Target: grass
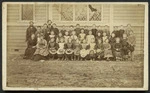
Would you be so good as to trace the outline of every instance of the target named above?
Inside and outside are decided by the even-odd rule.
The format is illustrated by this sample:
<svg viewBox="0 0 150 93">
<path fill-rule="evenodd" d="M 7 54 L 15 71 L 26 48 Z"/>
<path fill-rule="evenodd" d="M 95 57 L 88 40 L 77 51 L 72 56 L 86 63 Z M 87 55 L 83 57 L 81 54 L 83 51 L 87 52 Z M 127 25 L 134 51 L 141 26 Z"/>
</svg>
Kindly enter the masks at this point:
<svg viewBox="0 0 150 93">
<path fill-rule="evenodd" d="M 129 61 L 117 61 L 119 62 L 113 61 L 108 61 L 110 62 L 104 61 L 76 61 L 60 61 L 54 60 L 56 61 L 51 61 L 51 60 L 43 62 L 37 61 L 37 62 L 30 60 L 25 60 L 21 58 L 23 57 L 16 55 L 10 55 L 12 56 L 8 56 L 7 65 L 7 86 L 12 87 L 32 87 L 34 88 L 41 87 L 89 87 L 97 88 L 104 87 L 112 87 L 129 88 L 133 87 L 135 88 L 139 87 L 138 88 L 143 86 L 143 61 L 139 60 L 140 59 L 133 61 L 135 62 Z"/>
</svg>

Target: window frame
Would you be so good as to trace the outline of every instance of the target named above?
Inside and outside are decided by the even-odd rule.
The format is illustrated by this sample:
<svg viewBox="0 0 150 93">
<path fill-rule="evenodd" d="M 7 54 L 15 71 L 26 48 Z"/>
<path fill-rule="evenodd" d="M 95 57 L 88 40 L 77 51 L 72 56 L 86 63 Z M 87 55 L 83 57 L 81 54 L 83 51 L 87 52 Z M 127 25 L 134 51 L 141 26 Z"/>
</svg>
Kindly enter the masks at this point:
<svg viewBox="0 0 150 93">
<path fill-rule="evenodd" d="M 20 6 L 19 11 L 19 20 L 20 22 L 24 22 L 35 21 L 35 4 L 30 4 L 28 5 L 33 5 L 33 20 L 22 20 L 22 5 L 26 5 L 24 4 L 20 4 L 19 8 Z"/>
<path fill-rule="evenodd" d="M 62 21 L 61 19 L 61 15 L 59 15 L 59 21 L 62 22 L 92 22 L 96 23 L 99 22 L 103 22 L 103 4 L 101 4 L 101 8 L 102 12 L 101 17 L 101 21 L 90 21 L 89 18 L 89 11 L 88 4 L 84 4 L 82 5 L 87 5 L 87 20 L 85 21 L 76 21 L 75 18 L 75 5 L 79 5 L 77 4 L 73 4 L 73 20 L 71 21 Z M 59 11 L 61 11 L 61 4 L 59 4 Z"/>
</svg>

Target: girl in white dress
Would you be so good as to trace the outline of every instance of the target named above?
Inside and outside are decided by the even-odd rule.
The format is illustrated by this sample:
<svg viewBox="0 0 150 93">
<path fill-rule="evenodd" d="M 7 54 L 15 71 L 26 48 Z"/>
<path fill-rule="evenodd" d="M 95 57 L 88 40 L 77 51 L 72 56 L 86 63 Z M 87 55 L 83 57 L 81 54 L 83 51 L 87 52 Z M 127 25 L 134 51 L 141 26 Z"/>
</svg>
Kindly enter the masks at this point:
<svg viewBox="0 0 150 93">
<path fill-rule="evenodd" d="M 106 41 L 108 38 L 107 34 L 105 33 L 107 32 L 103 32 L 103 36 L 102 39 L 103 43 L 106 43 Z"/>
<path fill-rule="evenodd" d="M 68 41 L 68 39 L 70 36 L 69 37 L 69 33 L 70 32 L 66 31 L 64 36 L 65 42 L 66 44 Z"/>
<path fill-rule="evenodd" d="M 79 38 L 80 42 L 83 42 L 84 38 L 85 40 L 86 34 L 84 33 L 84 29 L 81 29 L 81 33 L 79 34 Z"/>
<path fill-rule="evenodd" d="M 89 31 L 89 35 L 86 36 L 87 44 L 90 44 L 92 39 L 94 38 L 95 39 L 94 35 L 92 35 L 92 31 Z"/>
<path fill-rule="evenodd" d="M 64 48 L 65 43 L 64 42 L 64 38 L 61 38 L 59 44 L 58 42 L 58 47 L 59 47 L 57 52 L 58 60 L 63 60 L 64 58 L 65 49 Z"/>
</svg>

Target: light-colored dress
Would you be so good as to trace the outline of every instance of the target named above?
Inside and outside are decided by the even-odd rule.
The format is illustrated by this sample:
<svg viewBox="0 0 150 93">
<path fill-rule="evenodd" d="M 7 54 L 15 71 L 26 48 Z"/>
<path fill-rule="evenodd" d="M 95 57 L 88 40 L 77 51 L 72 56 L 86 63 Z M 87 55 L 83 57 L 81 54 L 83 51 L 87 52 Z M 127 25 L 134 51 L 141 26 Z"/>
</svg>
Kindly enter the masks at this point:
<svg viewBox="0 0 150 93">
<path fill-rule="evenodd" d="M 85 38 L 86 34 L 84 33 L 80 33 L 79 35 L 80 41 L 83 41 Z"/>
<path fill-rule="evenodd" d="M 40 40 L 38 41 L 36 46 L 37 48 L 34 54 L 34 55 L 38 54 L 42 56 L 47 56 L 49 54 L 47 46 L 47 42 L 44 38 L 43 40 Z"/>
<path fill-rule="evenodd" d="M 64 36 L 65 42 L 66 43 L 67 43 L 69 38 L 71 37 L 69 36 L 64 35 L 66 36 Z"/>
<path fill-rule="evenodd" d="M 87 40 L 87 44 L 90 44 L 92 39 L 95 39 L 94 35 L 87 35 L 86 40 Z"/>
<path fill-rule="evenodd" d="M 66 43 L 58 43 L 59 47 L 57 53 L 58 54 L 64 54 L 65 53 L 64 44 Z"/>
<path fill-rule="evenodd" d="M 109 38 L 107 36 L 103 36 L 102 39 L 103 43 L 106 43 L 106 40 Z"/>
</svg>

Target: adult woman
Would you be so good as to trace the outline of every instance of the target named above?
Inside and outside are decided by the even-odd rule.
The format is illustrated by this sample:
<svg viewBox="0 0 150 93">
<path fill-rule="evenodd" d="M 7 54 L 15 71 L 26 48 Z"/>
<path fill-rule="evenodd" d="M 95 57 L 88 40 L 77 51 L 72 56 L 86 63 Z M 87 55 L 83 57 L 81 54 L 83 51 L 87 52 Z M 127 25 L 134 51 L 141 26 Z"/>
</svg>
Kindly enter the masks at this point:
<svg viewBox="0 0 150 93">
<path fill-rule="evenodd" d="M 41 34 L 40 39 L 37 43 L 36 48 L 37 48 L 34 54 L 33 60 L 37 61 L 42 60 L 46 60 L 48 57 L 49 53 L 47 47 L 47 41 L 45 40 L 43 34 L 42 36 Z"/>
<path fill-rule="evenodd" d="M 27 59 L 33 58 L 32 57 L 36 49 L 37 38 L 36 40 L 35 35 L 36 34 L 32 34 L 31 37 L 31 39 L 30 37 L 27 43 L 27 47 L 25 51 L 24 57 L 22 58 Z"/>
</svg>

